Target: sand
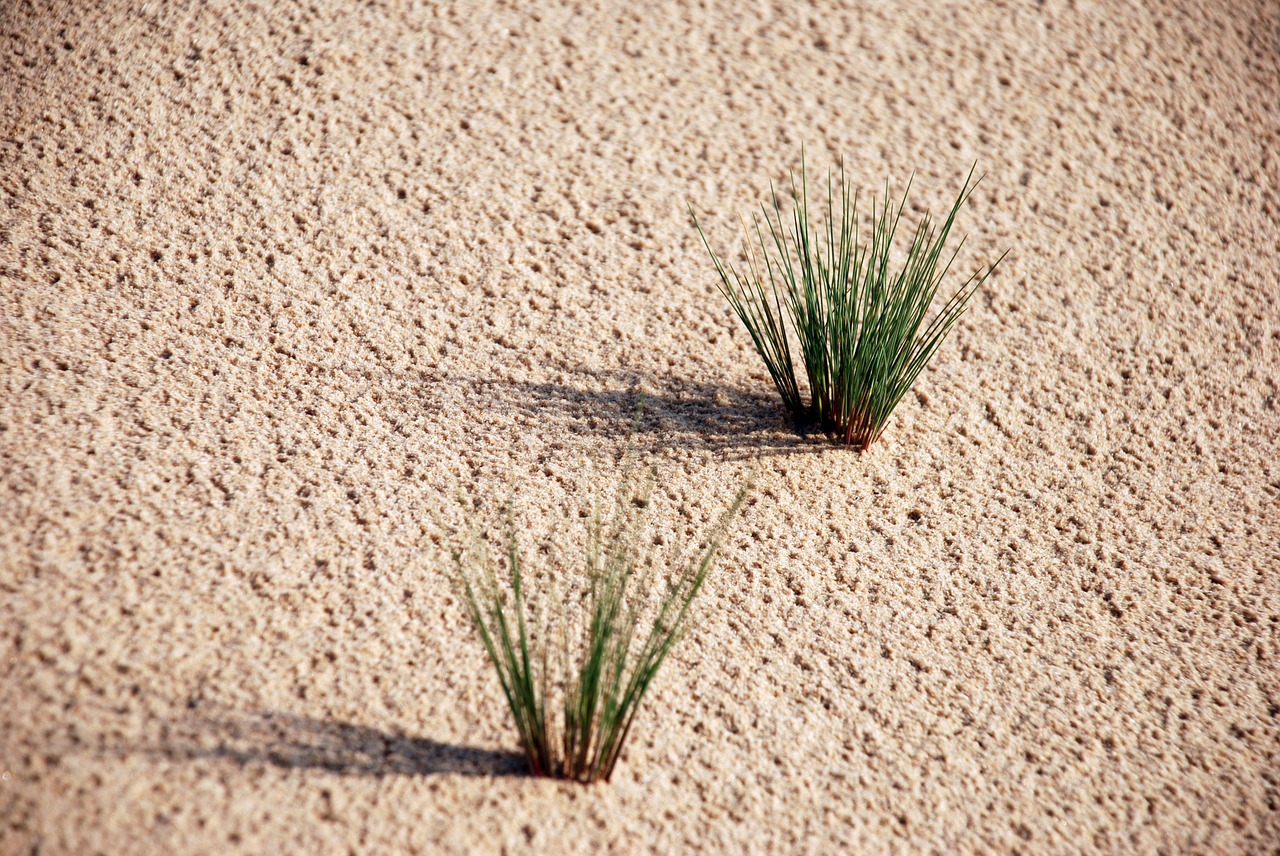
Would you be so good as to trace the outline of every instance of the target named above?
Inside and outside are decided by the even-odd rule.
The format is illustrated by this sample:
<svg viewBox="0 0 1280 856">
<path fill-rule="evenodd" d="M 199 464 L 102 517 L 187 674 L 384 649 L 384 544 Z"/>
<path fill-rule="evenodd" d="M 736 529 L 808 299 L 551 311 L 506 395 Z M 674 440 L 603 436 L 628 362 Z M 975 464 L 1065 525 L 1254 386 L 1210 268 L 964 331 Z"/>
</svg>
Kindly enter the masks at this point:
<svg viewBox="0 0 1280 856">
<path fill-rule="evenodd" d="M 40 854 L 515 852 L 1002 852 L 1275 853 L 1280 845 L 1280 11 L 1274 3 L 853 3 L 846 6 L 310 2 L 13 3 L 0 10 L 0 853 Z M 608 484 L 639 392 L 649 399 L 636 444 L 664 470 L 664 500 L 713 511 L 754 466 L 759 486 L 707 583 L 694 630 L 665 667 L 611 784 L 584 789 L 525 777 L 498 687 L 451 586 L 445 544 L 431 522 L 453 486 L 491 498 L 514 488 L 531 539 Z M 960 220 L 968 269 L 1012 250 L 873 448 L 861 454 L 793 434 L 748 339 L 722 298 L 684 206 L 696 204 L 716 245 L 734 248 L 738 220 L 799 162 L 800 146 L 818 176 L 844 154 L 850 181 L 867 192 L 915 173 L 917 211 L 945 206 L 973 162 L 987 176 Z"/>
</svg>

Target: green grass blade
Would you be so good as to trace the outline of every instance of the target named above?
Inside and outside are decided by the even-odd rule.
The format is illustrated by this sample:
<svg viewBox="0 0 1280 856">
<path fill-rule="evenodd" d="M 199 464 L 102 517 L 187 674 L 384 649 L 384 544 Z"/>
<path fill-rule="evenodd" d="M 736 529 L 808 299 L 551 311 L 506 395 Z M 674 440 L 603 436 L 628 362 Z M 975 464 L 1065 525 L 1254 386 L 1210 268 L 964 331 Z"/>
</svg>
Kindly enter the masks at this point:
<svg viewBox="0 0 1280 856">
<path fill-rule="evenodd" d="M 799 424 L 810 420 L 845 443 L 864 448 L 880 436 L 892 412 L 941 344 L 972 297 L 1008 254 L 961 284 L 927 325 L 930 309 L 964 242 L 963 237 L 950 255 L 944 255 L 959 213 L 982 179 L 974 179 L 976 164 L 971 167 L 955 199 L 941 222 L 925 214 L 908 233 L 905 263 L 893 271 L 894 247 L 914 179 L 913 173 L 899 199 L 891 198 L 887 181 L 882 199 L 872 199 L 868 234 L 859 240 L 858 192 L 850 187 L 841 161 L 838 185 L 827 172 L 825 224 L 816 226 L 811 215 L 806 158 L 802 148 L 799 177 L 790 173 L 790 215 L 784 215 L 782 201 L 771 183 L 769 202 L 753 220 L 760 261 L 752 249 L 745 274 L 727 267 L 716 257 L 699 225 L 699 233 L 722 280 L 722 290 L 752 338 L 787 408 Z M 809 407 L 802 407 L 787 334 L 794 334 L 809 389 Z"/>
<path fill-rule="evenodd" d="M 660 666 L 689 625 L 690 607 L 704 583 L 714 552 L 745 497 L 746 487 L 712 528 L 696 563 L 674 570 L 655 603 L 649 606 L 652 577 L 642 546 L 642 521 L 653 495 L 657 476 L 651 467 L 644 478 L 634 479 L 628 466 L 607 513 L 598 501 L 587 527 L 585 589 L 587 610 L 581 648 L 572 642 L 568 618 L 561 612 L 556 634 L 545 610 L 547 599 L 530 600 L 526 573 L 509 507 L 502 551 L 506 566 L 505 586 L 500 586 L 494 564 L 471 525 L 468 540 L 451 548 L 451 559 L 468 616 L 497 675 L 531 773 L 588 782 L 608 779 L 616 766 L 643 699 Z M 553 598 L 550 607 L 563 609 L 567 604 Z M 539 606 L 536 615 L 527 614 L 531 601 Z M 553 662 L 558 664 L 558 681 L 551 678 Z"/>
</svg>

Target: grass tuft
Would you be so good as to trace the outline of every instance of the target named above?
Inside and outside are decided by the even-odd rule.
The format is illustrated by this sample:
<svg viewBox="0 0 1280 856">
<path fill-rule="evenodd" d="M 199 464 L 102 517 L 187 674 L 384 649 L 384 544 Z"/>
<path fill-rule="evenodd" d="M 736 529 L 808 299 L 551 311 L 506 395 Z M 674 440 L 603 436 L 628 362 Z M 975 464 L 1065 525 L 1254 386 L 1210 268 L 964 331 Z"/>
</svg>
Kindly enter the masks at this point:
<svg viewBox="0 0 1280 856">
<path fill-rule="evenodd" d="M 706 538 L 653 592 L 656 573 L 643 545 L 642 524 L 656 482 L 656 469 L 650 468 L 638 478 L 629 466 L 607 511 L 597 502 L 587 527 L 583 597 L 558 597 L 555 591 L 542 592 L 541 609 L 533 610 L 527 570 L 519 547 L 511 504 L 506 509 L 501 564 L 471 522 L 469 534 L 452 551 L 453 564 L 470 618 L 498 676 L 532 774 L 587 783 L 610 779 L 644 698 L 664 660 L 689 627 L 692 603 L 703 585 L 715 553 L 747 494 L 745 485 L 710 529 Z"/>
<path fill-rule="evenodd" d="M 883 205 L 871 200 L 870 234 L 859 241 L 858 193 L 849 189 L 841 160 L 837 184 L 828 171 L 824 220 L 818 225 L 812 218 L 803 153 L 799 180 L 790 173 L 790 215 L 784 215 L 783 203 L 771 184 L 771 200 L 744 230 L 750 250 L 743 271 L 716 255 L 691 206 L 689 212 L 719 275 L 719 288 L 747 329 L 790 415 L 802 432 L 814 427 L 862 451 L 881 435 L 893 411 L 965 309 L 970 298 L 1008 253 L 982 272 L 981 267 L 959 286 L 928 324 L 924 323 L 939 287 L 964 243 L 964 238 L 944 261 L 944 248 L 959 211 L 978 184 L 971 169 L 952 207 L 939 225 L 927 212 L 913 229 L 903 265 L 894 271 L 890 256 L 912 182 L 894 206 L 886 183 Z M 808 385 L 808 402 L 803 397 L 793 358 L 792 339 L 796 342 Z"/>
</svg>

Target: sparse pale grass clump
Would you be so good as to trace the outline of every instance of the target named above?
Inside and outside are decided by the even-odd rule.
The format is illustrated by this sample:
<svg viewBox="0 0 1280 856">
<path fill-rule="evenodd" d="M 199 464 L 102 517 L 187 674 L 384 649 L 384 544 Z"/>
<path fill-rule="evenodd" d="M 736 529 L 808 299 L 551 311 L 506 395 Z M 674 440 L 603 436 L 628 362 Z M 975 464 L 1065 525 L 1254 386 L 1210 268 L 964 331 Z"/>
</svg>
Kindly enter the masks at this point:
<svg viewBox="0 0 1280 856">
<path fill-rule="evenodd" d="M 585 572 L 579 579 L 562 580 L 563 588 L 545 582 L 551 576 L 529 568 L 521 551 L 512 507 L 507 507 L 501 545 L 488 544 L 470 519 L 468 534 L 456 542 L 451 556 L 470 618 L 497 673 L 532 774 L 589 783 L 610 778 L 646 694 L 665 659 L 690 625 L 692 603 L 702 588 L 717 548 L 747 495 L 745 486 L 711 527 L 701 544 L 691 544 L 670 567 L 654 556 L 653 544 L 683 536 L 672 532 L 656 534 L 642 526 L 655 486 L 653 468 L 638 478 L 629 466 L 607 511 L 597 502 L 586 527 Z M 545 583 L 530 592 L 530 582 Z"/>
<path fill-rule="evenodd" d="M 720 276 L 720 289 L 748 331 L 789 413 L 802 431 L 813 426 L 862 451 L 880 436 L 891 414 L 963 312 L 971 296 L 1003 259 L 1003 255 L 983 273 L 980 268 L 961 284 L 928 324 L 924 323 L 935 295 L 964 241 L 944 260 L 944 247 L 959 211 L 977 185 L 971 170 L 941 226 L 925 213 L 912 233 L 903 265 L 893 269 L 890 256 L 911 183 L 896 206 L 891 203 L 887 182 L 883 205 L 871 200 L 870 234 L 859 241 L 858 193 L 850 191 L 841 162 L 837 187 L 828 172 L 825 219 L 819 224 L 812 220 L 803 158 L 799 184 L 791 173 L 790 214 L 785 216 L 783 202 L 771 187 L 772 205 L 762 207 L 746 234 L 749 251 L 744 272 L 716 255 L 694 213 L 693 220 Z M 797 344 L 808 384 L 809 402 L 803 399 L 792 355 L 792 336 Z"/>
</svg>

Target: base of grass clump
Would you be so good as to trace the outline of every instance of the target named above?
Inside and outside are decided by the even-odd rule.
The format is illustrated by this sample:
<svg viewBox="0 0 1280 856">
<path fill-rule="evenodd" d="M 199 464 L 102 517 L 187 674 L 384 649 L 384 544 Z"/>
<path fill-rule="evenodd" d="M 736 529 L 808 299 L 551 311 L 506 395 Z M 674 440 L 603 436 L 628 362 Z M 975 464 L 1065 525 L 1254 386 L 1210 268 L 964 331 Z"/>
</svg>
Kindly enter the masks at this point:
<svg viewBox="0 0 1280 856">
<path fill-rule="evenodd" d="M 911 183 L 896 206 L 891 204 L 887 182 L 882 206 L 872 199 L 869 234 L 859 242 L 858 194 L 850 191 L 841 162 L 837 186 L 828 173 L 825 220 L 816 225 L 810 215 L 807 179 L 802 156 L 800 181 L 791 173 L 791 215 L 785 215 L 777 192 L 771 189 L 772 204 L 752 218 L 745 272 L 719 259 L 691 208 L 690 213 L 719 275 L 719 288 L 748 331 L 793 421 L 802 432 L 816 429 L 862 451 L 880 437 L 893 411 L 965 309 L 969 300 L 1005 256 L 963 282 L 926 326 L 925 319 L 939 287 L 965 240 L 943 261 L 944 248 L 959 211 L 976 186 L 972 168 L 941 226 L 925 213 L 913 231 L 902 267 L 891 272 L 890 256 Z M 793 357 L 792 339 L 797 345 L 809 392 L 807 400 L 802 396 Z"/>
<path fill-rule="evenodd" d="M 691 605 L 703 585 L 720 541 L 745 498 L 744 487 L 689 557 L 663 574 L 642 545 L 654 542 L 644 538 L 642 523 L 656 482 L 653 469 L 639 480 L 628 470 L 607 513 L 597 504 L 587 528 L 584 577 L 560 592 L 545 586 L 532 593 L 509 505 L 499 561 L 472 524 L 468 535 L 456 543 L 451 556 L 468 613 L 500 681 L 531 774 L 588 783 L 610 779 L 644 698 L 663 662 L 689 626 Z"/>
</svg>

